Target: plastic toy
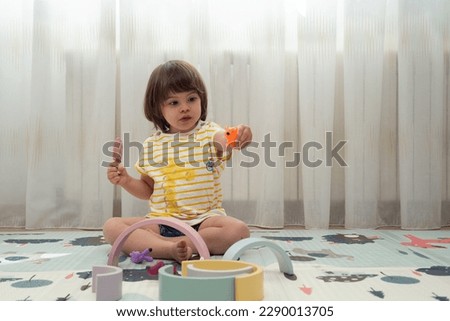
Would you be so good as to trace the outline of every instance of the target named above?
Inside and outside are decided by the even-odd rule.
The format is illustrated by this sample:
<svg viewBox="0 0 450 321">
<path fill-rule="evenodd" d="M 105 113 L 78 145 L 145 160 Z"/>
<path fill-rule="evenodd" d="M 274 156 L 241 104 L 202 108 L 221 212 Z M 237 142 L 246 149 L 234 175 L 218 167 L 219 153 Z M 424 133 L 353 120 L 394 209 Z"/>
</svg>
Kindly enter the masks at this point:
<svg viewBox="0 0 450 321">
<path fill-rule="evenodd" d="M 130 253 L 130 258 L 132 262 L 138 264 L 144 262 L 144 261 L 151 262 L 153 261 L 153 257 L 152 257 L 148 254 L 150 253 L 152 249 L 145 249 L 145 250 L 141 252 L 137 251 L 134 251 Z"/>
<path fill-rule="evenodd" d="M 233 148 L 237 146 L 238 128 L 236 127 L 227 127 L 225 128 L 226 140 L 227 140 L 226 147 L 230 147 L 229 146 Z"/>
<path fill-rule="evenodd" d="M 157 275 L 160 268 L 164 266 L 165 265 L 163 261 L 158 261 L 155 265 L 146 267 L 146 270 L 149 275 Z"/>
</svg>

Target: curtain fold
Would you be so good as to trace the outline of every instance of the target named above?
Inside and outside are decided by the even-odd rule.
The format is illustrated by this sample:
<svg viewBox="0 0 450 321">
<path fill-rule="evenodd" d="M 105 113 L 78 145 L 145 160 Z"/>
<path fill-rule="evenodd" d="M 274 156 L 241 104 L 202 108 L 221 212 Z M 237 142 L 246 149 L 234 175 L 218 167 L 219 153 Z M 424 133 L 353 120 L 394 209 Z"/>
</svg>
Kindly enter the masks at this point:
<svg viewBox="0 0 450 321">
<path fill-rule="evenodd" d="M 345 107 L 344 107 L 346 147 L 345 159 L 347 164 L 345 171 L 345 226 L 349 228 L 360 227 L 372 227 L 378 225 L 380 190 L 380 130 L 384 127 L 381 123 L 382 92 L 385 16 L 385 1 L 346 1 L 344 9 L 344 25 L 345 39 L 343 51 L 344 87 Z"/>
<path fill-rule="evenodd" d="M 402 0 L 399 9 L 399 47 L 398 51 L 399 71 L 399 100 L 398 104 L 399 116 L 399 143 L 401 219 L 404 228 L 437 228 L 441 226 L 442 196 L 444 121 L 444 85 L 445 79 L 444 70 L 443 33 L 444 9 L 449 6 L 443 1 L 434 1 L 430 3 Z"/>
<path fill-rule="evenodd" d="M 331 166 L 328 162 L 327 157 L 328 144 L 327 133 L 333 134 L 333 126 L 335 99 L 335 86 L 337 42 L 336 37 L 337 12 L 335 1 L 326 5 L 326 1 L 307 2 L 305 16 L 300 16 L 298 23 L 298 40 L 299 44 L 298 53 L 298 82 L 300 129 L 300 140 L 302 148 L 302 169 L 303 203 L 306 228 L 328 228 L 330 220 L 331 180 Z"/>
<path fill-rule="evenodd" d="M 24 226 L 28 228 L 75 227 L 87 228 L 100 226 L 112 211 L 112 189 L 104 180 L 104 169 L 101 165 L 103 158 L 103 146 L 114 132 L 114 100 L 115 84 L 114 80 L 115 68 L 114 38 L 115 18 L 114 1 L 88 2 L 21 1 L 13 5 L 2 1 L 2 14 L 17 13 L 16 18 L 4 29 L 10 37 L 1 45 L 3 54 L 18 55 L 16 66 L 19 70 L 9 70 L 8 61 L 2 59 L 2 90 L 7 98 L 1 104 L 2 114 L 7 114 L 9 119 L 2 118 L 2 131 L 14 135 L 11 139 L 2 143 L 2 150 L 17 147 L 4 161 L 11 163 L 8 169 L 1 165 L 10 184 L 1 196 L 1 226 Z M 10 83 L 6 80 L 12 76 L 21 78 L 19 82 Z M 17 201 L 20 205 L 20 213 L 15 212 Z M 10 30 L 13 25 L 23 27 L 17 30 Z M 10 203 L 10 199 L 16 199 L 20 194 L 20 200 Z M 14 214 L 14 220 L 8 219 L 9 214 Z M 9 194 L 18 195 L 9 198 Z M 15 35 L 21 36 L 17 41 Z"/>
<path fill-rule="evenodd" d="M 27 123 L 30 101 L 31 57 L 32 48 L 31 44 L 33 28 L 33 0 L 18 2 L 14 4 L 8 1 L 1 1 L 0 20 L 0 107 L 1 114 L 0 121 L 0 173 L 2 180 L 0 187 L 0 226 L 25 226 L 26 196 L 28 179 L 27 175 L 28 151 L 28 128 Z"/>
<path fill-rule="evenodd" d="M 55 228 L 59 227 L 98 228 L 111 216 L 142 216 L 147 212 L 148 204 L 111 185 L 106 178 L 106 167 L 111 157 L 111 143 L 116 135 L 124 140 L 124 162 L 130 174 L 139 177 L 134 168 L 141 143 L 155 130 L 143 115 L 143 100 L 149 75 L 157 65 L 170 59 L 186 59 L 198 68 L 207 85 L 209 102 L 208 119 L 225 126 L 247 123 L 253 128 L 254 141 L 245 151 L 235 152 L 222 177 L 225 207 L 228 213 L 253 225 L 278 228 L 289 225 L 301 225 L 307 228 L 327 228 L 336 224 L 351 228 L 371 228 L 388 225 L 409 229 L 429 229 L 450 225 L 450 183 L 449 96 L 450 4 L 444 0 L 417 1 L 413 0 L 376 1 L 364 0 L 216 0 L 167 0 L 109 0 L 87 1 L 24 0 L 16 1 L 0 0 L 0 178 L 0 227 Z"/>
</svg>

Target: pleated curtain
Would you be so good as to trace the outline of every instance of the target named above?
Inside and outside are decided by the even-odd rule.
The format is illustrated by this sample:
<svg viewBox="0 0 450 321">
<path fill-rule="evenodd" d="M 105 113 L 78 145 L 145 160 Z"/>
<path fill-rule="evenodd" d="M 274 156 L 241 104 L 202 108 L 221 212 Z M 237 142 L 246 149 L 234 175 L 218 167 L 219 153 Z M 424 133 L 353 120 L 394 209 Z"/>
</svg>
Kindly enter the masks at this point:
<svg viewBox="0 0 450 321">
<path fill-rule="evenodd" d="M 371 228 L 391 226 L 407 229 L 436 229 L 450 224 L 449 67 L 450 2 L 443 0 L 418 1 L 414 0 L 216 0 L 167 0 L 97 0 L 24 0 L 16 1 L 0 0 L 0 227 L 53 228 L 99 228 L 111 216 L 144 216 L 149 202 L 136 199 L 107 181 L 106 172 L 114 137 L 121 136 L 125 145 L 123 161 L 130 174 L 139 177 L 134 168 L 142 142 L 156 130 L 143 115 L 144 93 L 150 73 L 158 64 L 171 59 L 186 59 L 200 71 L 208 89 L 208 119 L 224 126 L 246 123 L 252 127 L 254 140 L 247 149 L 235 152 L 222 177 L 226 212 L 252 225 L 271 228 L 299 225 L 309 229 L 342 226 L 346 228 Z"/>
</svg>

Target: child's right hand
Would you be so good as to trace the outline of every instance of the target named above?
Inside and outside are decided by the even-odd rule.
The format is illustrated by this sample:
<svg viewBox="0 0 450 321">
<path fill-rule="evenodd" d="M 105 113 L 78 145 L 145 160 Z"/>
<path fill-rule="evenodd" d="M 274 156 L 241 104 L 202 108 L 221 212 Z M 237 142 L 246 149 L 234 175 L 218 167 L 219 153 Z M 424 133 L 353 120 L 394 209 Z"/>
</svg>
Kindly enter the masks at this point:
<svg viewBox="0 0 450 321">
<path fill-rule="evenodd" d="M 113 161 L 108 168 L 107 172 L 107 176 L 110 182 L 115 185 L 119 185 L 121 186 L 125 185 L 129 181 L 131 177 L 128 174 L 125 168 L 122 163 L 118 164 L 114 162 Z"/>
<path fill-rule="evenodd" d="M 113 162 L 109 166 L 107 172 L 107 176 L 109 180 L 112 184 L 121 186 L 127 183 L 131 178 L 128 174 L 125 168 L 121 162 L 123 149 L 122 142 L 118 136 L 115 140 L 113 151 Z"/>
</svg>

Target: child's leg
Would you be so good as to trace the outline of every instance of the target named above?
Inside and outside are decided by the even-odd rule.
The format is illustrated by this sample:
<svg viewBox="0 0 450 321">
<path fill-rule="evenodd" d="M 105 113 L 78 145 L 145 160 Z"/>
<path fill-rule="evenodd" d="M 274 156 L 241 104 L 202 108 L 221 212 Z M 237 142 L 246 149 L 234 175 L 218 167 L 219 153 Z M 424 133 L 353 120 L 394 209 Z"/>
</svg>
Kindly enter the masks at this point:
<svg viewBox="0 0 450 321">
<path fill-rule="evenodd" d="M 122 248 L 122 251 L 128 254 L 133 251 L 142 251 L 149 248 L 152 248 L 151 256 L 160 259 L 173 259 L 180 262 L 191 258 L 193 252 L 191 242 L 185 237 L 176 237 L 172 238 L 164 237 L 159 234 L 159 225 L 148 225 L 150 226 L 133 231 L 128 237 Z M 103 227 L 103 232 L 105 239 L 108 243 L 113 244 L 120 234 L 127 228 L 132 225 L 145 219 L 142 217 L 132 217 L 128 218 L 116 217 L 107 220 Z"/>
<path fill-rule="evenodd" d="M 229 216 L 213 216 L 203 221 L 200 226 L 198 231 L 206 243 L 211 254 L 218 255 L 224 254 L 231 245 L 242 239 L 250 237 L 250 232 L 248 227 L 244 222 Z"/>
</svg>

